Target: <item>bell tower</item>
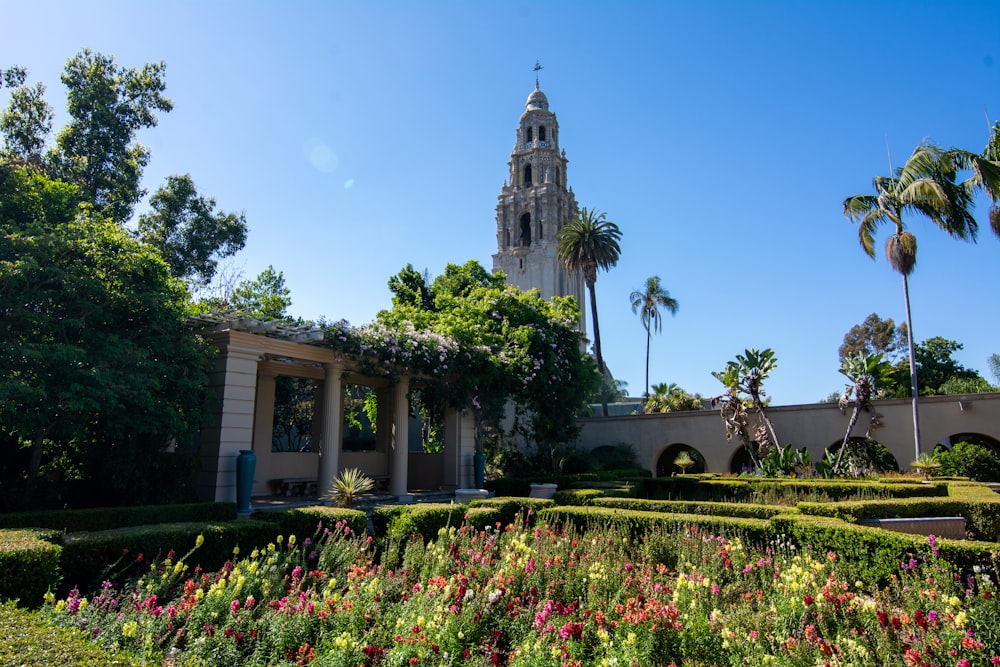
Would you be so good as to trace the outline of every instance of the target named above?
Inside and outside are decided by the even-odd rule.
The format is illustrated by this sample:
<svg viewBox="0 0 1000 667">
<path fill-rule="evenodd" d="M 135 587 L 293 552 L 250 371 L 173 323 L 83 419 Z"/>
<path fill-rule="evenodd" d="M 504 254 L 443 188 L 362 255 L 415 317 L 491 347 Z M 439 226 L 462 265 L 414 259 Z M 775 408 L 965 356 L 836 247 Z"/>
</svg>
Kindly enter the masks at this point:
<svg viewBox="0 0 1000 667">
<path fill-rule="evenodd" d="M 567 156 L 559 146 L 559 127 L 555 114 L 549 110 L 548 98 L 540 89 L 536 77 L 536 86 L 527 99 L 526 108 L 520 119 L 514 148 L 510 156 L 509 175 L 502 188 L 496 209 L 498 252 L 493 255 L 493 270 L 505 272 L 508 283 L 524 290 L 539 288 L 542 297 L 548 299 L 554 296 L 575 296 L 581 310 L 580 331 L 586 336 L 584 283 L 581 275 L 567 272 L 556 257 L 556 234 L 563 225 L 577 216 L 578 206 L 572 189 L 567 187 Z"/>
</svg>

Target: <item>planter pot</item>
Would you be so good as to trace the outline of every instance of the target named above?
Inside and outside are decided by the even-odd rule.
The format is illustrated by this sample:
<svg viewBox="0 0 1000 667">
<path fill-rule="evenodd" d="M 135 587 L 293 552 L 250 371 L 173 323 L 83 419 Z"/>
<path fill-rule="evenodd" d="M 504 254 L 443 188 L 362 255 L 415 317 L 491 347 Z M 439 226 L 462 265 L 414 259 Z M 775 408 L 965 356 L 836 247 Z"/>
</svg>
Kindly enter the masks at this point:
<svg viewBox="0 0 1000 667">
<path fill-rule="evenodd" d="M 241 450 L 236 461 L 236 480 L 237 510 L 239 514 L 249 514 L 250 510 L 250 502 L 254 479 L 256 462 L 256 456 L 252 450 Z"/>
<path fill-rule="evenodd" d="M 483 499 L 488 498 L 489 492 L 484 489 L 455 489 L 455 502 L 459 504 L 467 504 L 471 501 L 477 499 Z"/>
<path fill-rule="evenodd" d="M 530 486 L 531 489 L 529 497 L 533 498 L 552 499 L 557 491 L 557 484 L 549 483 L 532 483 Z"/>
</svg>

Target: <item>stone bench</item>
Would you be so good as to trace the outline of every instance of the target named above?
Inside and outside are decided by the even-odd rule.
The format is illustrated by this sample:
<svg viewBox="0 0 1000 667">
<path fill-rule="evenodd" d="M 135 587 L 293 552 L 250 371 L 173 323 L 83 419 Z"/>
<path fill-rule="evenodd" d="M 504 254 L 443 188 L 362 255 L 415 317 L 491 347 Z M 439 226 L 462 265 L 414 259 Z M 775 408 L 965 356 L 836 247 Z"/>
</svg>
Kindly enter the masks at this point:
<svg viewBox="0 0 1000 667">
<path fill-rule="evenodd" d="M 309 477 L 293 478 L 275 478 L 268 481 L 273 494 L 289 497 L 294 496 L 317 496 L 318 482 L 317 478 L 307 478 Z"/>
<path fill-rule="evenodd" d="M 869 519 L 860 521 L 860 524 L 909 534 L 930 535 L 955 539 L 966 539 L 966 519 L 962 517 L 923 517 L 921 518 L 899 518 Z"/>
</svg>

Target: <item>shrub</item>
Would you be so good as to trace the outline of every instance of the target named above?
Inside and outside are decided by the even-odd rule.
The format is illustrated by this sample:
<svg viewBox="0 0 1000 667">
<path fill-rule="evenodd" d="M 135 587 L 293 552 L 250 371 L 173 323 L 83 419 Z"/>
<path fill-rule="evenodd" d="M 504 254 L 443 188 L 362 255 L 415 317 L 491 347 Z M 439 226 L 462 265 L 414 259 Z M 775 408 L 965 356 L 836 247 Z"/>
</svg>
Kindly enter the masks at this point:
<svg viewBox="0 0 1000 667">
<path fill-rule="evenodd" d="M 368 517 L 364 511 L 318 505 L 278 511 L 257 511 L 251 517 L 256 520 L 270 522 L 278 525 L 276 534 L 289 535 L 295 535 L 300 538 L 310 537 L 320 529 L 320 524 L 325 528 L 332 528 L 339 522 L 343 521 L 349 527 L 352 532 L 359 534 L 367 530 Z"/>
<path fill-rule="evenodd" d="M 36 613 L 17 608 L 12 602 L 0 603 L 0 625 L 3 629 L 0 639 L 0 665 L 58 665 L 62 667 L 136 667 L 142 664 L 141 660 L 107 651 L 88 641 L 80 632 L 64 628 L 57 628 L 41 619 Z"/>
<path fill-rule="evenodd" d="M 67 532 L 95 531 L 159 523 L 195 521 L 231 521 L 237 518 L 236 503 L 223 503 L 207 502 L 183 504 L 65 510 L 0 514 L 0 528 L 44 528 Z"/>
<path fill-rule="evenodd" d="M 497 511 L 496 520 L 505 526 L 512 524 L 519 520 L 525 525 L 533 525 L 539 511 L 543 509 L 554 505 L 555 501 L 551 499 L 533 498 L 528 497 L 516 498 L 503 497 L 499 498 L 476 499 L 469 503 L 470 508 L 486 507 Z"/>
<path fill-rule="evenodd" d="M 61 547 L 41 538 L 36 531 L 20 530 L 0 530 L 0 600 L 19 599 L 21 604 L 27 606 L 37 606 L 41 604 L 45 593 L 49 588 L 55 588 L 59 583 Z"/>
<path fill-rule="evenodd" d="M 203 543 L 187 561 L 193 567 L 197 565 L 205 569 L 216 569 L 233 556 L 234 549 L 247 550 L 264 546 L 275 538 L 278 529 L 275 523 L 250 520 L 241 520 L 225 523 L 209 523 L 193 522 L 149 525 L 85 533 L 70 533 L 62 537 L 62 555 L 63 591 L 74 587 L 83 591 L 92 590 L 102 581 L 126 578 L 147 571 L 151 562 L 168 557 L 172 553 L 179 556 L 193 547 L 201 535 Z"/>
<path fill-rule="evenodd" d="M 650 500 L 627 498 L 611 498 L 606 497 L 591 499 L 590 504 L 595 506 L 666 513 L 722 516 L 766 519 L 788 509 L 783 507 L 745 503 L 700 502 L 686 501 Z"/>
<path fill-rule="evenodd" d="M 950 450 L 938 451 L 935 456 L 941 464 L 940 473 L 946 475 L 967 477 L 973 480 L 983 482 L 993 482 L 1000 481 L 1000 458 L 990 449 L 980 444 L 963 441 L 954 444 Z"/>
</svg>

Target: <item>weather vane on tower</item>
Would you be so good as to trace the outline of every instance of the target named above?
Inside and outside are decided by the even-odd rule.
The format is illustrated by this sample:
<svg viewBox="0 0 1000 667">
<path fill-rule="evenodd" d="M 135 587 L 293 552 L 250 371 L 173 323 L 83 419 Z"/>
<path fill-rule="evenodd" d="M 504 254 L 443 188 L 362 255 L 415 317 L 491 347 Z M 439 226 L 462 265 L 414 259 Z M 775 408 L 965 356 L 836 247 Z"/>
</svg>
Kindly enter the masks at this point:
<svg viewBox="0 0 1000 667">
<path fill-rule="evenodd" d="M 542 68 L 543 70 L 543 66 L 541 66 L 540 61 L 536 59 L 536 63 L 533 69 L 536 73 L 536 88 L 539 88 L 539 81 L 537 72 L 538 73 Z"/>
</svg>

